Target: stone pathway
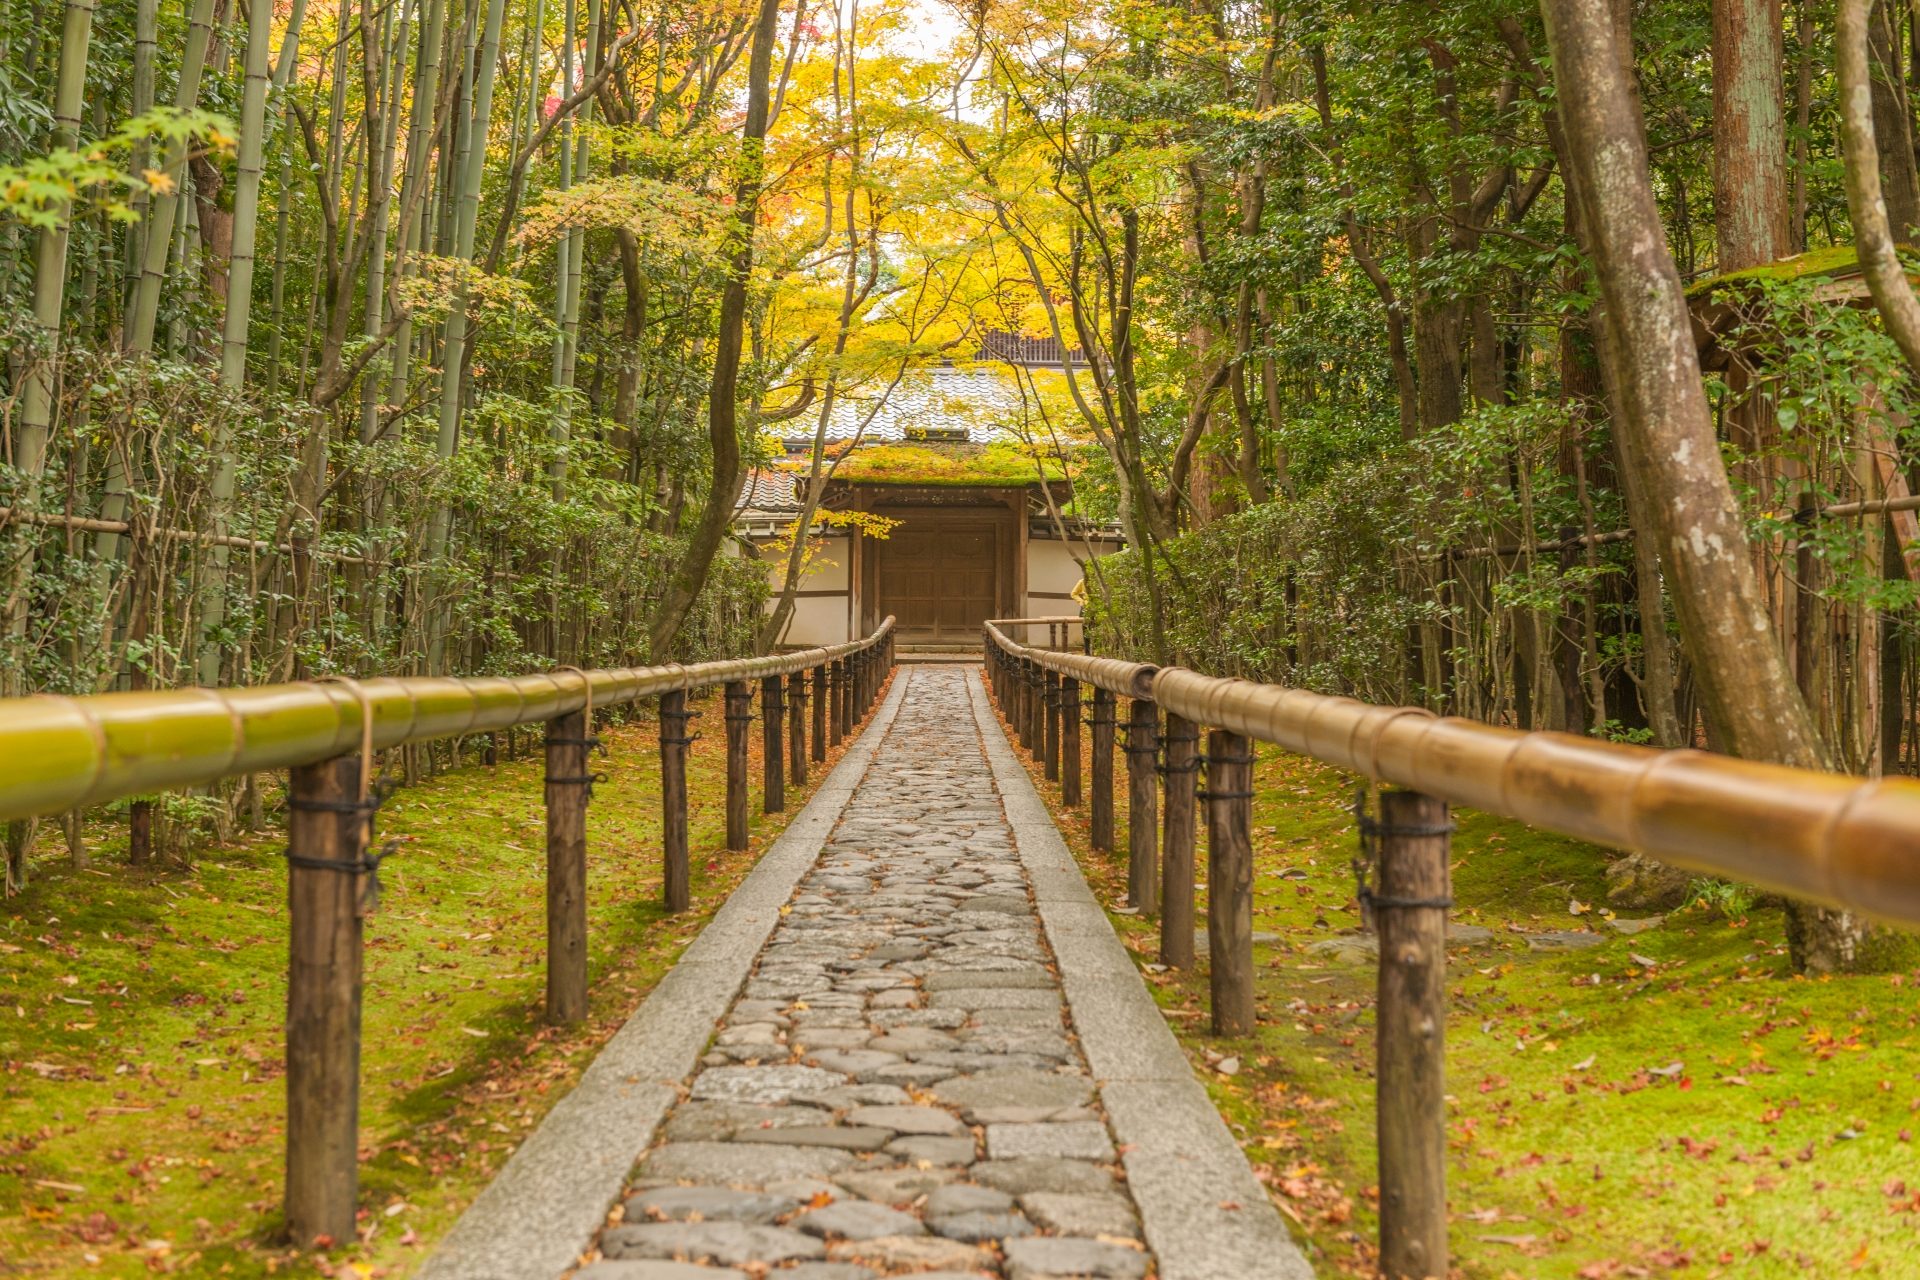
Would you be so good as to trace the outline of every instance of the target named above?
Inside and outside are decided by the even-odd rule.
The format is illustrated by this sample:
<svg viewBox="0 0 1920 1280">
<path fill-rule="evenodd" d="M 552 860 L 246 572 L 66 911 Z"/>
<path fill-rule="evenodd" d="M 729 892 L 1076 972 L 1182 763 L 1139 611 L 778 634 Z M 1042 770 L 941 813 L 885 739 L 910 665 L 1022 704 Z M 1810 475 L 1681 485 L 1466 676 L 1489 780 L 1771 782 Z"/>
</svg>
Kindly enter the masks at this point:
<svg viewBox="0 0 1920 1280">
<path fill-rule="evenodd" d="M 641 1159 L 617 1218 L 597 1240 L 603 1260 L 576 1271 L 577 1280 L 874 1280 L 879 1277 L 1140 1280 L 1153 1268 L 1090 1071 L 1074 1033 L 972 710 L 965 669 L 909 666 L 896 679 L 910 681 L 894 720 L 817 863 L 800 884 L 682 1101 L 669 1112 L 654 1147 Z"/>
</svg>

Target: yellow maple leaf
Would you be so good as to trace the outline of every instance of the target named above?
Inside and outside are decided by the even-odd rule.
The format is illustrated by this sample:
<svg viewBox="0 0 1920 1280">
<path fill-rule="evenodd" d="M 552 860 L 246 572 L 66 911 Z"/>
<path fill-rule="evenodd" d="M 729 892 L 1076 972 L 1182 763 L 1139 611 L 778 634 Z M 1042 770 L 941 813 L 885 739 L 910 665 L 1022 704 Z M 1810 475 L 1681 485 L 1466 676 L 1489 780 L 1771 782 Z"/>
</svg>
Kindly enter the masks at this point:
<svg viewBox="0 0 1920 1280">
<path fill-rule="evenodd" d="M 175 188 L 175 183 L 171 176 L 161 170 L 151 168 L 147 168 L 142 171 L 142 177 L 150 189 L 158 194 L 164 195 L 171 194 Z"/>
</svg>

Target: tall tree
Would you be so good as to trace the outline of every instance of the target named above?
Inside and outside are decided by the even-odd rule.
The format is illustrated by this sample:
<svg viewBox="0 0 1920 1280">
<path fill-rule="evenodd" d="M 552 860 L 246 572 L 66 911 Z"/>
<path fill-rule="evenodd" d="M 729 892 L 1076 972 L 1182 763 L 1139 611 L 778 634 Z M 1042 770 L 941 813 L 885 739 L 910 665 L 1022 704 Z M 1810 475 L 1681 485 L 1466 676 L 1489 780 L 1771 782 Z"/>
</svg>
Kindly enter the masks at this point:
<svg viewBox="0 0 1920 1280">
<path fill-rule="evenodd" d="M 1610 0 L 1541 0 L 1561 116 L 1593 263 L 1614 339 L 1616 428 L 1646 496 L 1645 510 L 1670 578 L 1683 639 L 1707 712 L 1735 755 L 1811 768 L 1824 768 L 1829 758 L 1775 634 L 1747 544 L 1746 529 L 1720 456 L 1681 282 L 1664 237 L 1650 174 L 1645 135 Z M 1799 966 L 1820 971 L 1853 968 L 1867 928 L 1848 912 L 1802 906 L 1794 911 L 1790 938 Z"/>
<path fill-rule="evenodd" d="M 1719 270 L 1732 271 L 1776 261 L 1790 250 L 1786 121 L 1783 95 L 1784 31 L 1781 0 L 1713 0 L 1712 13 L 1713 122 L 1715 206 Z"/>
<path fill-rule="evenodd" d="M 707 410 L 711 466 L 707 498 L 683 558 L 655 614 L 650 631 L 650 652 L 656 661 L 667 657 L 706 581 L 711 565 L 733 522 L 743 478 L 739 432 L 739 385 L 760 193 L 764 178 L 764 149 L 770 108 L 772 55 L 777 33 L 781 0 L 760 0 L 749 57 L 746 110 L 735 165 L 729 270 L 720 305 Z"/>
</svg>

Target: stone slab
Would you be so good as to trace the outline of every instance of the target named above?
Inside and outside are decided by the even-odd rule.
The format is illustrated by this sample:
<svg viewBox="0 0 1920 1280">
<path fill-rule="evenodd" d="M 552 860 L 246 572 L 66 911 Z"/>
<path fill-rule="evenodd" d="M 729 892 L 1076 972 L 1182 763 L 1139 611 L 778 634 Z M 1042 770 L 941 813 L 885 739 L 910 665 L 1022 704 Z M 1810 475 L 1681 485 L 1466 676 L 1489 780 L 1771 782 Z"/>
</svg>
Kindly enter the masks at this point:
<svg viewBox="0 0 1920 1280">
<path fill-rule="evenodd" d="M 779 911 L 816 860 L 903 702 L 907 681 L 896 681 L 870 723 L 669 973 L 601 1051 L 577 1084 L 552 1110 L 472 1203 L 416 1274 L 418 1280 L 553 1280 L 575 1265 L 685 1081 L 780 918 Z"/>
<path fill-rule="evenodd" d="M 1109 924 L 1093 929 L 1079 903 L 1041 899 L 1040 917 L 1062 975 L 1070 1015 L 1096 1078 L 1114 1137 L 1123 1150 L 1128 1182 L 1160 1280 L 1218 1280 L 1222 1277 L 1257 1276 L 1265 1280 L 1313 1280 L 1313 1272 L 1197 1079 Z M 989 709 L 978 674 L 968 673 L 975 717 L 1023 863 L 1035 879 L 1074 866 L 1072 855 Z M 1100 1192 L 1087 1186 L 1007 1185 L 1018 1177 L 994 1181 L 994 1160 L 972 1168 L 972 1179 L 1021 1194 L 1037 1191 Z M 1039 1260 L 1033 1247 L 1048 1237 L 1006 1241 L 1010 1272 L 1040 1274 L 1028 1264 Z"/>
</svg>

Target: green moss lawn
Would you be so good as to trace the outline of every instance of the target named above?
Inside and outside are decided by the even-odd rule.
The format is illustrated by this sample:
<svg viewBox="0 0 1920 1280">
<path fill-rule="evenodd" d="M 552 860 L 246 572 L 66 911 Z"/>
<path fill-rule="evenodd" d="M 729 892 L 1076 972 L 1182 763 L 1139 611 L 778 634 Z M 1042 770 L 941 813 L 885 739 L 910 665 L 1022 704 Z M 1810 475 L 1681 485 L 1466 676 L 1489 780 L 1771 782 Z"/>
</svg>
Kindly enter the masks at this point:
<svg viewBox="0 0 1920 1280">
<path fill-rule="evenodd" d="M 1490 928 L 1491 942 L 1451 949 L 1448 1049 L 1451 1237 L 1457 1274 L 1467 1280 L 1609 1280 L 1614 1277 L 1912 1277 L 1920 1274 L 1920 991 L 1920 974 L 1808 980 L 1789 972 L 1779 910 L 1679 911 L 1649 930 L 1623 937 L 1604 919 L 1603 850 L 1463 811 L 1455 844 L 1456 921 Z M 1351 777 L 1262 745 L 1255 814 L 1256 928 L 1279 937 L 1257 949 L 1261 1026 L 1257 1037 L 1223 1042 L 1207 1034 L 1205 954 L 1196 973 L 1145 972 L 1157 1001 L 1322 1276 L 1367 1275 L 1377 1227 L 1373 1121 L 1373 969 L 1306 950 L 1355 927 Z M 1124 904 L 1124 856 L 1091 855 L 1083 807 L 1060 820 L 1099 897 L 1111 908 Z M 1154 924 L 1117 910 L 1111 918 L 1144 970 L 1158 958 Z M 1529 934 L 1590 928 L 1606 935 L 1597 947 L 1555 954 L 1528 950 Z M 1124 777 L 1118 781 L 1120 849 L 1125 850 Z"/>
<path fill-rule="evenodd" d="M 362 1237 L 323 1254 L 297 1253 L 280 1238 L 286 930 L 284 840 L 278 833 L 199 851 L 192 867 L 138 872 L 124 864 L 123 818 L 94 825 L 95 869 L 68 870 L 57 827 L 44 825 L 32 888 L 0 906 L 0 1086 L 0 1271 L 53 1276 L 406 1276 L 667 969 L 785 820 L 757 817 L 752 851 L 724 853 L 724 740 L 717 701 L 707 700 L 690 766 L 694 909 L 676 920 L 661 911 L 656 730 L 650 722 L 602 728 L 609 751 L 589 818 L 592 1014 L 585 1027 L 561 1033 L 544 1026 L 544 851 L 539 752 L 494 767 L 471 766 L 395 794 L 381 814 L 380 831 L 408 842 L 383 870 L 384 897 L 367 930 L 362 1097 Z"/>
</svg>

